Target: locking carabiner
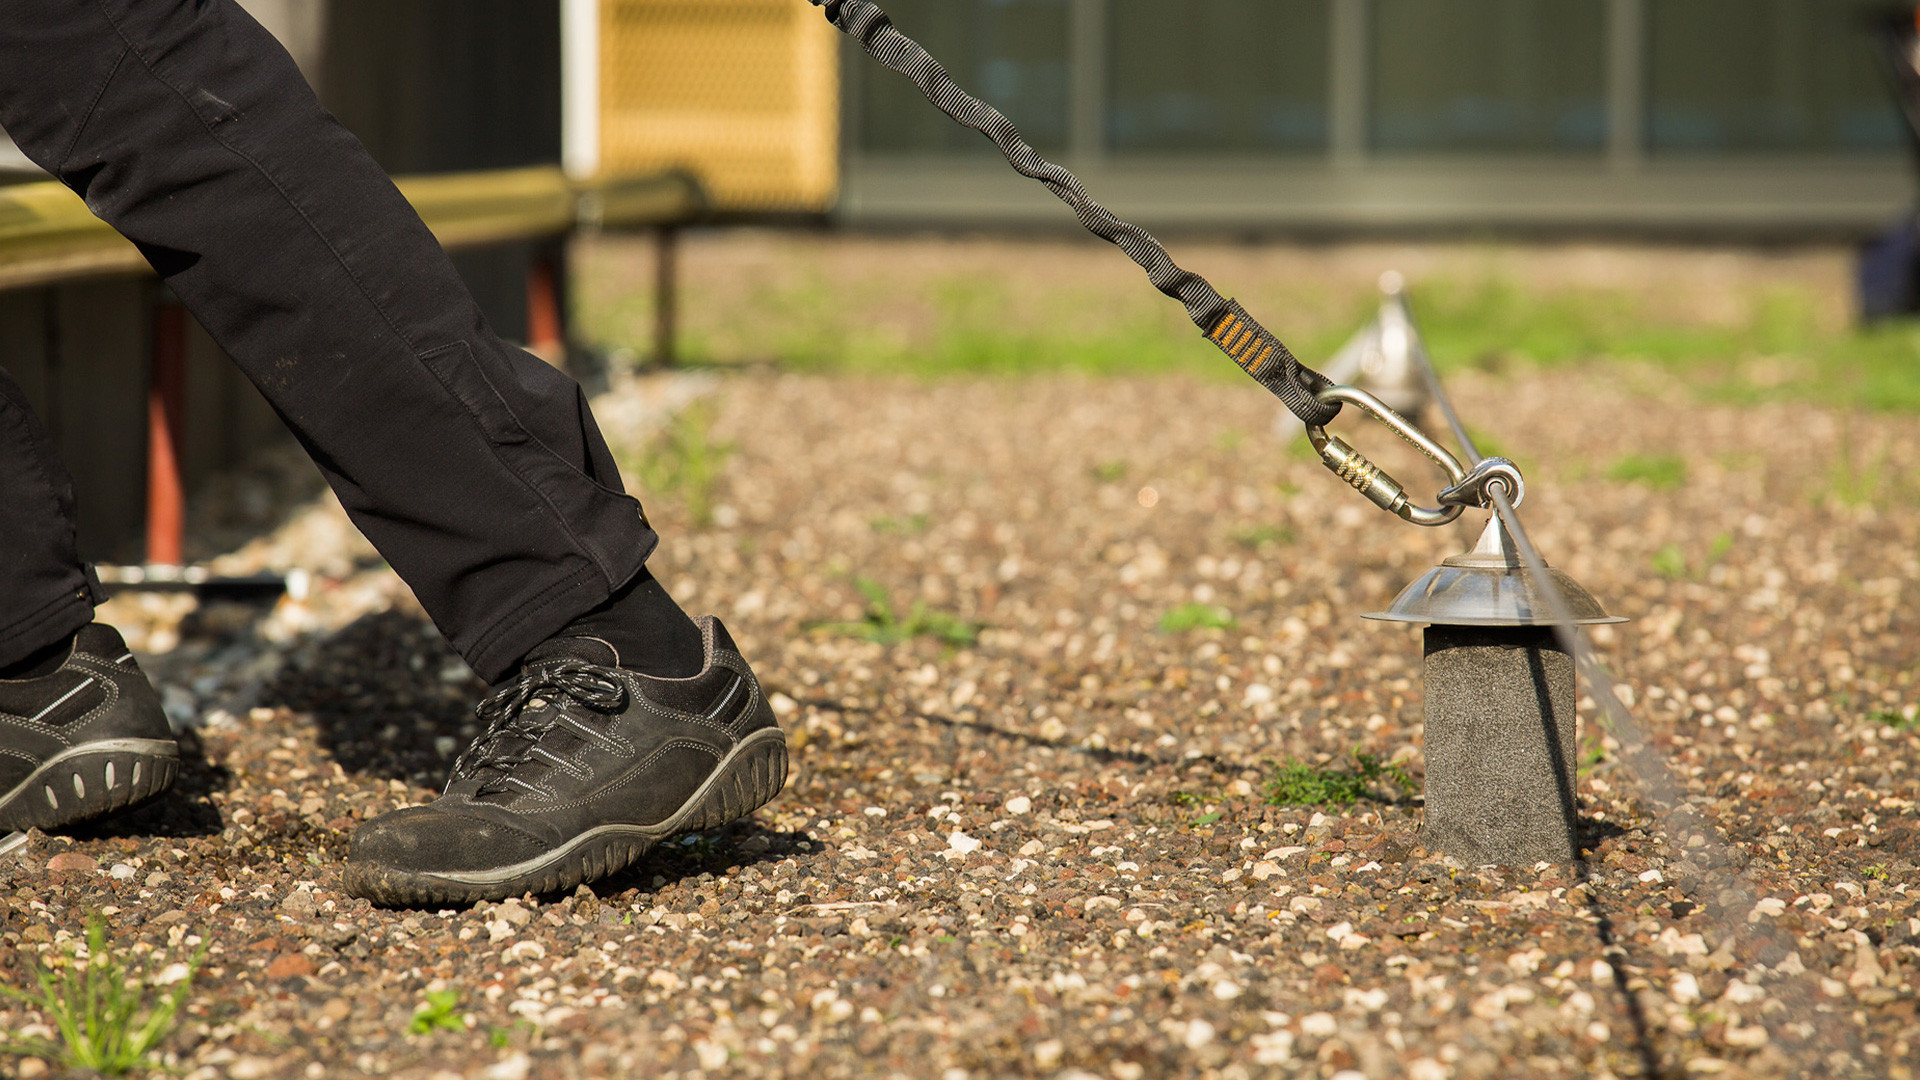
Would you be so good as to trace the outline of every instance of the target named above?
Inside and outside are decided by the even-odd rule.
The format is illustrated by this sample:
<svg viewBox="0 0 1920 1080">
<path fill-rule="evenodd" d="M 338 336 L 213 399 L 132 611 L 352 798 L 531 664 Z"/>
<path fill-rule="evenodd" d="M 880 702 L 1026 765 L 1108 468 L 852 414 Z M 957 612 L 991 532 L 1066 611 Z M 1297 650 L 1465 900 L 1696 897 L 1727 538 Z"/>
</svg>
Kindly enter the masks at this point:
<svg viewBox="0 0 1920 1080">
<path fill-rule="evenodd" d="M 1329 469 L 1376 505 L 1415 525 L 1434 527 L 1450 523 L 1462 514 L 1464 506 L 1452 505 L 1430 508 L 1413 505 L 1404 487 L 1344 441 L 1328 434 L 1323 426 L 1308 426 L 1306 430 L 1309 440 Z M 1320 390 L 1315 397 L 1323 403 L 1339 402 L 1354 405 L 1375 418 L 1442 468 L 1455 488 L 1467 479 L 1468 472 L 1453 455 L 1369 392 L 1350 385 L 1336 385 Z"/>
</svg>

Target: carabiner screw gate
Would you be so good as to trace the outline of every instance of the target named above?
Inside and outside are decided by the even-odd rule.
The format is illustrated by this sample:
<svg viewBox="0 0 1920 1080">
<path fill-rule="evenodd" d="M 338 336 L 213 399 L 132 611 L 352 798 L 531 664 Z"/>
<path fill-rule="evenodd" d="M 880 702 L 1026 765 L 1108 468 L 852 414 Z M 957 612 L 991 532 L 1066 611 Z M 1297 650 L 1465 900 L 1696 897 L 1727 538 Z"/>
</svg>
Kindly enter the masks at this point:
<svg viewBox="0 0 1920 1080">
<path fill-rule="evenodd" d="M 1431 527 L 1447 524 L 1459 517 L 1465 507 L 1457 504 L 1431 508 L 1414 505 L 1402 484 L 1344 441 L 1328 434 L 1323 426 L 1307 426 L 1309 440 L 1330 470 L 1376 505 L 1413 524 Z M 1454 456 L 1372 394 L 1350 385 L 1336 385 L 1321 390 L 1315 397 L 1323 403 L 1350 403 L 1372 416 L 1441 467 L 1456 490 L 1468 480 L 1469 473 Z"/>
</svg>

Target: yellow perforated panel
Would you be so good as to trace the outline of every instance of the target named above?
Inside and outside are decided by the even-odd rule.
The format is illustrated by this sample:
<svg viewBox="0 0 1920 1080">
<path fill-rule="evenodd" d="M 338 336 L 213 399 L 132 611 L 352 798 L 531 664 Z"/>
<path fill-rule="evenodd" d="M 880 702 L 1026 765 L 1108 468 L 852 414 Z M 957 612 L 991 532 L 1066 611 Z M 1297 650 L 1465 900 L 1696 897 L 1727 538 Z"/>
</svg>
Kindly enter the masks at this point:
<svg viewBox="0 0 1920 1080">
<path fill-rule="evenodd" d="M 836 55 L 838 33 L 807 0 L 601 0 L 601 170 L 618 176 L 685 167 L 699 178 L 717 208 L 736 210 L 827 210 L 837 188 L 838 94 Z"/>
</svg>

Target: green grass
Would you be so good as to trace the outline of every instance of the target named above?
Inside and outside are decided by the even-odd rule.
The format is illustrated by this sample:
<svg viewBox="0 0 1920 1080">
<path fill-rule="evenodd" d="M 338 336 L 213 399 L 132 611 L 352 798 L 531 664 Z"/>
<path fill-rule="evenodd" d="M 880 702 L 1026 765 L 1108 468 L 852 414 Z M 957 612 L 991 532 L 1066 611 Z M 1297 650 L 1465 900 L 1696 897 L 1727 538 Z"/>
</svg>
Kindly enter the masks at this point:
<svg viewBox="0 0 1920 1080">
<path fill-rule="evenodd" d="M 204 943 L 186 963 L 186 975 L 164 992 L 156 982 L 155 960 L 137 961 L 108 942 L 103 924 L 96 920 L 89 923 L 85 958 L 70 949 L 49 968 L 34 964 L 31 972 L 33 991 L 0 984 L 0 994 L 40 1012 L 59 1033 L 59 1041 L 0 1035 L 0 1053 L 41 1056 L 71 1069 L 117 1076 L 152 1064 L 150 1056 L 173 1029 L 206 953 Z"/>
<path fill-rule="evenodd" d="M 466 1025 L 459 1011 L 460 995 L 456 989 L 447 988 L 438 990 L 430 990 L 425 993 L 423 1003 L 414 1013 L 408 1028 L 409 1035 L 425 1035 L 437 1030 L 466 1031 Z"/>
<path fill-rule="evenodd" d="M 869 522 L 875 533 L 917 535 L 927 531 L 931 525 L 930 515 L 923 513 L 914 513 L 901 518 L 888 515 L 879 515 Z"/>
<path fill-rule="evenodd" d="M 1199 629 L 1232 629 L 1238 624 L 1226 608 L 1215 605 L 1199 603 L 1189 603 L 1170 610 L 1163 615 L 1158 623 L 1158 629 L 1165 633 L 1181 633 Z"/>
<path fill-rule="evenodd" d="M 1077 372 L 1092 375 L 1186 373 L 1225 381 L 1245 378 L 1187 324 L 1178 308 L 1141 280 L 1117 275 L 1073 275 L 1074 258 L 1039 248 L 1041 258 L 1062 259 L 1063 273 L 1043 280 L 979 270 L 928 271 L 890 266 L 880 257 L 849 267 L 833 263 L 806 242 L 794 241 L 781 270 L 721 298 L 689 278 L 683 352 L 693 363 L 771 362 L 789 370 L 928 376 Z M 1450 256 L 1453 264 L 1413 281 L 1411 295 L 1432 355 L 1443 372 L 1465 368 L 1499 371 L 1628 363 L 1675 380 L 1701 398 L 1739 402 L 1792 399 L 1879 410 L 1920 411 L 1920 320 L 1900 320 L 1865 328 L 1832 325 L 1831 302 L 1816 281 L 1701 287 L 1702 298 L 1736 316 L 1700 316 L 1656 289 L 1537 282 L 1527 272 Z M 1215 285 L 1241 299 L 1309 364 L 1322 361 L 1371 315 L 1379 300 L 1368 283 L 1216 275 Z M 606 247 L 584 262 L 580 322 L 588 338 L 643 354 L 651 350 L 645 247 Z M 1125 263 L 1120 253 L 1090 247 L 1084 258 Z"/>
<path fill-rule="evenodd" d="M 1293 543 L 1296 538 L 1295 530 L 1288 526 L 1259 525 L 1235 530 L 1230 536 L 1234 541 L 1244 547 L 1256 550 L 1269 544 L 1281 546 Z"/>
<path fill-rule="evenodd" d="M 1731 553 L 1735 542 L 1731 533 L 1721 533 L 1712 540 L 1702 560 L 1697 566 L 1689 560 L 1683 548 L 1674 543 L 1670 543 L 1657 550 L 1650 560 L 1650 567 L 1660 576 L 1668 580 L 1705 579 L 1709 571 Z"/>
<path fill-rule="evenodd" d="M 1657 575 L 1669 580 L 1679 580 L 1689 576 L 1689 566 L 1684 552 L 1678 544 L 1669 543 L 1658 550 L 1651 558 L 1650 565 Z"/>
<path fill-rule="evenodd" d="M 916 600 L 904 615 L 897 612 L 887 589 L 871 579 L 860 576 L 854 584 L 868 602 L 866 616 L 859 622 L 821 622 L 809 624 L 809 628 L 890 646 L 921 637 L 932 638 L 947 646 L 961 647 L 975 644 L 984 625 L 927 607 L 923 601 Z"/>
<path fill-rule="evenodd" d="M 694 527 L 704 527 L 712 523 L 713 492 L 726 460 L 734 450 L 733 445 L 715 440 L 710 432 L 714 416 L 712 405 L 699 401 L 676 413 L 661 432 L 636 453 L 632 448 L 615 447 L 616 460 L 623 470 L 637 478 L 641 489 L 651 498 L 668 497 L 680 502 Z"/>
<path fill-rule="evenodd" d="M 1669 491 L 1677 489 L 1685 483 L 1688 471 L 1686 460 L 1678 455 L 1666 454 L 1631 454 L 1617 460 L 1609 466 L 1605 474 L 1607 479 L 1621 482 L 1638 483 L 1658 491 Z"/>
<path fill-rule="evenodd" d="M 1356 750 L 1351 753 L 1351 768 L 1342 770 L 1312 765 L 1292 757 L 1277 765 L 1269 764 L 1269 774 L 1264 783 L 1267 803 L 1278 806 L 1348 805 L 1361 800 L 1391 801 L 1393 797 L 1411 795 L 1418 787 L 1402 767 L 1382 762 L 1378 757 Z M 1379 788 L 1389 786 L 1398 791 L 1382 796 Z"/>
<path fill-rule="evenodd" d="M 1920 710 L 1913 706 L 1902 709 L 1884 709 L 1871 712 L 1868 716 L 1870 720 L 1898 730 L 1912 730 L 1920 726 Z"/>
</svg>

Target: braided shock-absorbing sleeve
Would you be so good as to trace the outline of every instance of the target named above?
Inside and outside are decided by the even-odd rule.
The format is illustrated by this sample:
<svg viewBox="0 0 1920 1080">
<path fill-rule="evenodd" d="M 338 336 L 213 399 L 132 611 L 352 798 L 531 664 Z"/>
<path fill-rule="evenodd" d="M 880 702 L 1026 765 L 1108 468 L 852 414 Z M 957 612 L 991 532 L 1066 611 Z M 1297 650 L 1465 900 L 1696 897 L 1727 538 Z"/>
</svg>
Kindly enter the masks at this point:
<svg viewBox="0 0 1920 1080">
<path fill-rule="evenodd" d="M 1313 395 L 1331 381 L 1299 362 L 1284 345 L 1232 300 L 1222 297 L 1204 278 L 1175 264 L 1163 246 L 1145 230 L 1120 220 L 1093 199 L 1073 173 L 1040 157 L 1002 113 L 962 90 L 924 48 L 902 34 L 872 0 L 809 0 L 823 9 L 828 19 L 886 67 L 910 78 L 933 104 L 961 124 L 992 139 L 1016 171 L 1043 184 L 1071 208 L 1087 230 L 1117 246 L 1146 271 L 1155 288 L 1182 303 L 1193 323 L 1309 427 L 1327 424 L 1340 410 L 1339 403 L 1322 404 Z"/>
</svg>

